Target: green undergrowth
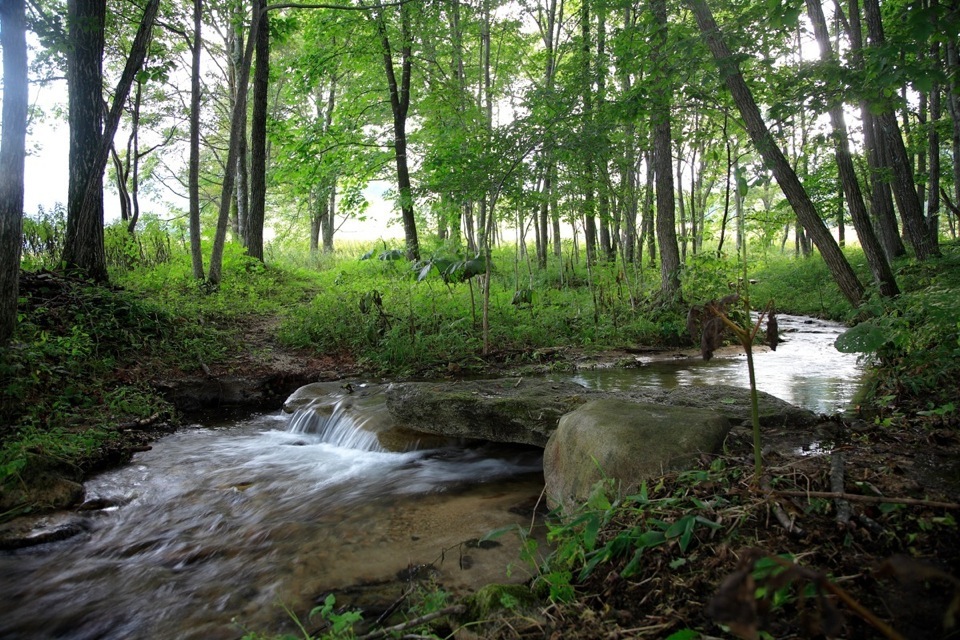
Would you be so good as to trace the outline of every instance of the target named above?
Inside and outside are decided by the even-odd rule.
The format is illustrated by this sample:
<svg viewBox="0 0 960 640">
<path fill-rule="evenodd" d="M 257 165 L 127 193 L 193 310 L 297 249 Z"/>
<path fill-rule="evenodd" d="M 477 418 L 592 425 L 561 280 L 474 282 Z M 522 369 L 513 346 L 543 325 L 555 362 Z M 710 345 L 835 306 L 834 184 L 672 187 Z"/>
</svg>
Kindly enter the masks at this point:
<svg viewBox="0 0 960 640">
<path fill-rule="evenodd" d="M 458 370 L 484 366 L 486 361 L 478 359 L 483 351 L 484 261 L 477 257 L 433 255 L 414 265 L 384 250 L 370 258 L 338 261 L 317 275 L 318 290 L 312 301 L 293 310 L 282 326 L 280 336 L 290 346 L 314 348 L 324 352 L 348 352 L 373 369 L 392 374 L 417 373 L 454 364 Z M 682 308 L 662 306 L 617 264 L 600 264 L 590 268 L 558 260 L 543 272 L 516 258 L 512 249 L 503 249 L 494 255 L 489 297 L 489 343 L 495 359 L 535 359 L 537 349 L 568 346 L 595 348 L 647 345 L 676 345 L 685 340 Z"/>
<path fill-rule="evenodd" d="M 868 318 L 849 331 L 837 343 L 842 350 L 860 353 L 874 365 L 863 396 L 879 410 L 881 420 L 889 421 L 905 414 L 916 415 L 932 426 L 960 425 L 960 295 L 960 243 L 942 245 L 942 256 L 921 263 L 905 262 L 898 267 L 897 275 L 902 294 L 894 300 L 872 298 L 864 309 Z"/>
</svg>

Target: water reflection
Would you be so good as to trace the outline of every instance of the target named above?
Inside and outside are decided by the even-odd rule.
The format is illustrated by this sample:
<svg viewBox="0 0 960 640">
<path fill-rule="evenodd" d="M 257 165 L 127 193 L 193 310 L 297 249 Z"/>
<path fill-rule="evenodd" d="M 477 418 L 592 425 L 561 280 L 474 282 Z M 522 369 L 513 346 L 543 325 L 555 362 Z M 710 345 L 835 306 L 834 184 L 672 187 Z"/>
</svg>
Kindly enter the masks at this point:
<svg viewBox="0 0 960 640">
<path fill-rule="evenodd" d="M 841 353 L 832 346 L 836 337 L 845 330 L 844 325 L 796 316 L 779 316 L 779 323 L 783 341 L 774 352 L 766 351 L 755 353 L 754 358 L 759 389 L 786 401 L 818 413 L 831 414 L 846 409 L 859 388 L 863 373 L 855 355 Z M 722 384 L 745 388 L 749 387 L 746 357 L 741 354 L 716 357 L 707 363 L 697 358 L 668 360 L 638 359 L 638 368 L 589 370 L 574 374 L 573 380 L 590 388 L 614 391 L 672 389 L 680 386 Z"/>
</svg>

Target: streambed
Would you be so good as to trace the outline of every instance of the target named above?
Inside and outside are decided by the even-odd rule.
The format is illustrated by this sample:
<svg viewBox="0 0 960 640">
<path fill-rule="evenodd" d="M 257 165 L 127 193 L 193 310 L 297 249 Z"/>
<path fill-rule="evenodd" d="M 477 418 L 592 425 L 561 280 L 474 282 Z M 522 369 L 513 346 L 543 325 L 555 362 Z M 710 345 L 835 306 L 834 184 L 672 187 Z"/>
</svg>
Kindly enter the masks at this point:
<svg viewBox="0 0 960 640">
<path fill-rule="evenodd" d="M 506 578 L 508 564 L 512 579 L 524 580 L 526 568 L 517 560 L 516 536 L 501 537 L 499 546 L 470 544 L 488 532 L 512 523 L 528 527 L 543 484 L 540 450 L 493 446 L 391 453 L 334 446 L 330 437 L 288 431 L 286 415 L 260 415 L 227 425 L 199 425 L 164 438 L 124 468 L 100 475 L 86 484 L 87 498 L 108 507 L 71 516 L 84 532 L 70 539 L 0 555 L 0 595 L 5 607 L 0 619 L 0 638 L 237 638 L 245 628 L 273 632 L 293 630 L 281 604 L 302 615 L 327 593 L 349 591 L 352 602 L 387 602 L 400 595 L 397 578 L 412 572 L 434 576 L 451 591 Z M 830 413 L 846 406 L 854 393 L 861 374 L 854 357 L 838 353 L 831 347 L 842 326 L 799 318 L 780 319 L 786 342 L 774 353 L 757 353 L 757 368 L 762 390 L 817 412 Z M 582 371 L 572 379 L 590 387 L 610 390 L 715 383 L 746 385 L 745 358 L 732 355 L 705 363 L 691 359 L 642 360 L 634 368 Z"/>
</svg>

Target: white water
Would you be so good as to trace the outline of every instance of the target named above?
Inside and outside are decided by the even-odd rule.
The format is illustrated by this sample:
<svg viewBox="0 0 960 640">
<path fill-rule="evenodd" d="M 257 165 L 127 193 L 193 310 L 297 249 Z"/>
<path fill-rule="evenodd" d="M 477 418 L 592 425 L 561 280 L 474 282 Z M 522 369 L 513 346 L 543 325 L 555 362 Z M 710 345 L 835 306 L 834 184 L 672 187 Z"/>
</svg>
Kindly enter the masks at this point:
<svg viewBox="0 0 960 640">
<path fill-rule="evenodd" d="M 0 598 L 4 602 L 0 625 L 1 638 L 238 638 L 241 629 L 230 622 L 234 617 L 258 629 L 271 628 L 283 617 L 281 602 L 303 613 L 316 595 L 363 580 L 389 576 L 408 565 L 433 562 L 445 548 L 513 521 L 524 521 L 484 494 L 521 490 L 537 495 L 542 456 L 537 451 L 479 450 L 442 450 L 396 453 L 343 448 L 323 440 L 344 441 L 337 429 L 325 428 L 320 435 L 285 431 L 286 416 L 259 416 L 227 429 L 189 429 L 163 439 L 128 466 L 92 479 L 86 486 L 88 500 L 100 498 L 119 504 L 118 508 L 87 514 L 82 522 L 89 532 L 73 539 L 0 556 Z M 444 501 L 487 501 L 447 522 Z"/>
</svg>

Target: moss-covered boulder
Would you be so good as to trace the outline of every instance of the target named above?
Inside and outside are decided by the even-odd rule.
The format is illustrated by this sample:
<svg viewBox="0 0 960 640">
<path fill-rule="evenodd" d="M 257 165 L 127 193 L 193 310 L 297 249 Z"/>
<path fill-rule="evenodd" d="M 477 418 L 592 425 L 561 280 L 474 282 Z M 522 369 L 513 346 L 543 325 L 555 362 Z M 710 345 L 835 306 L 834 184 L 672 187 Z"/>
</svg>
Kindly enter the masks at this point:
<svg viewBox="0 0 960 640">
<path fill-rule="evenodd" d="M 715 411 L 640 403 L 623 399 L 607 398 L 589 402 L 563 417 L 547 444 L 544 453 L 544 474 L 549 504 L 571 510 L 586 501 L 593 486 L 602 479 L 612 479 L 624 493 L 635 491 L 643 480 L 656 477 L 671 469 L 689 468 L 701 453 L 718 451 L 731 427 L 730 421 Z"/>
</svg>

